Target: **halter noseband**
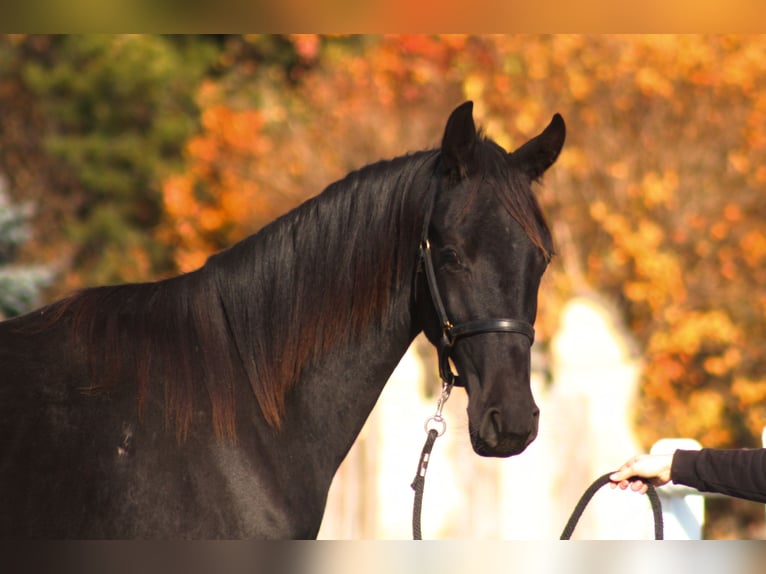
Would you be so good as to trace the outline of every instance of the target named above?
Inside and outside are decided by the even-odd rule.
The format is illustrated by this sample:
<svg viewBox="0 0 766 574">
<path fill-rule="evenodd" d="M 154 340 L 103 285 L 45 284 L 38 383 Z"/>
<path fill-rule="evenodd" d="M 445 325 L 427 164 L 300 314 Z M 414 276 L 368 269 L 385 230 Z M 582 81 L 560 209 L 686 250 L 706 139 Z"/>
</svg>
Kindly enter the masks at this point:
<svg viewBox="0 0 766 574">
<path fill-rule="evenodd" d="M 421 242 L 419 248 L 421 261 L 425 270 L 428 289 L 441 326 L 442 334 L 437 346 L 440 377 L 445 385 L 450 387 L 456 384 L 460 386 L 458 379 L 452 371 L 449 361 L 453 347 L 458 339 L 479 334 L 494 332 L 522 334 L 528 338 L 531 346 L 534 342 L 535 332 L 533 326 L 524 320 L 505 318 L 467 321 L 456 325 L 450 321 L 437 284 L 428 232 L 435 201 L 435 193 L 431 195 L 430 204 L 424 223 Z"/>
</svg>

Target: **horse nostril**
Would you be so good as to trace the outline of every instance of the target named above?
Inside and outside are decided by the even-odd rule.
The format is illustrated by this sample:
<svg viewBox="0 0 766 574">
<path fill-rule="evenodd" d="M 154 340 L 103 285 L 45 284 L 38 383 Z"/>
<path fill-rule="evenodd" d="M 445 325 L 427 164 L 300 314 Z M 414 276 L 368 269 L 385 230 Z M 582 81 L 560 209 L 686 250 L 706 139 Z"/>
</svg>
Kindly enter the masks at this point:
<svg viewBox="0 0 766 574">
<path fill-rule="evenodd" d="M 497 409 L 489 409 L 485 415 L 481 429 L 481 437 L 489 448 L 495 448 L 498 446 L 502 432 L 502 423 L 499 410 Z"/>
<path fill-rule="evenodd" d="M 497 410 L 492 410 L 490 414 L 491 421 L 494 429 L 498 435 L 502 434 L 502 421 L 500 416 L 500 412 Z"/>
</svg>

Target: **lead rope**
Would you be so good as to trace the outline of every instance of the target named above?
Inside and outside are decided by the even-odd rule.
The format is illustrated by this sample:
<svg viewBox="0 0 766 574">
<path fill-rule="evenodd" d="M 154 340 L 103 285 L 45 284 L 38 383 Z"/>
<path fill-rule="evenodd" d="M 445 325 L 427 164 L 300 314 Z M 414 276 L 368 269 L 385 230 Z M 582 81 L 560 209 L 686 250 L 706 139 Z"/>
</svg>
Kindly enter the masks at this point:
<svg viewBox="0 0 766 574">
<path fill-rule="evenodd" d="M 569 540 L 585 508 L 593 496 L 601 487 L 610 482 L 609 477 L 612 473 L 610 472 L 596 479 L 580 498 L 561 535 L 560 540 Z M 650 483 L 639 477 L 634 477 L 629 480 L 639 480 L 647 484 L 648 488 L 647 494 L 653 511 L 654 527 L 655 540 L 663 540 L 663 522 L 661 501 L 655 487 Z"/>
<path fill-rule="evenodd" d="M 415 477 L 411 485 L 415 493 L 413 508 L 412 526 L 413 532 L 413 540 L 422 540 L 421 523 L 422 501 L 428 464 L 435 441 L 446 432 L 446 423 L 442 414 L 443 408 L 450 395 L 454 382 L 443 382 L 441 395 L 438 400 L 435 414 L 427 419 L 424 424 L 427 437 L 422 450 Z"/>
<path fill-rule="evenodd" d="M 421 454 L 416 475 L 411 485 L 415 492 L 412 523 L 413 531 L 413 540 L 422 540 L 421 521 L 422 502 L 426 471 L 435 440 L 446 430 L 446 424 L 441 416 L 441 408 L 449 395 L 449 390 L 444 398 L 444 390 L 435 415 L 426 421 L 427 438 Z M 570 540 L 574 530 L 587 505 L 598 490 L 610 481 L 609 477 L 612 471 L 601 476 L 589 486 L 579 500 L 560 536 L 560 540 Z M 650 483 L 638 477 L 634 477 L 630 480 L 640 480 L 646 483 L 648 488 L 647 493 L 651 506 L 653 514 L 655 540 L 664 540 L 664 527 L 661 502 L 654 486 Z M 433 422 L 443 425 L 439 429 L 427 427 Z"/>
</svg>

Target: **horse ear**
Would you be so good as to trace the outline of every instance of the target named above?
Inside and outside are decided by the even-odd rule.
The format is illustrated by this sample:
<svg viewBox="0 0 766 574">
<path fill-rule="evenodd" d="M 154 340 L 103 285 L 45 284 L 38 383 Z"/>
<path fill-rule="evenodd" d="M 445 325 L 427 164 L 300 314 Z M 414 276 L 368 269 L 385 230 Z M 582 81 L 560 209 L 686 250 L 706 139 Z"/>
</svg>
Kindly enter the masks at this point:
<svg viewBox="0 0 766 574">
<path fill-rule="evenodd" d="M 475 148 L 477 136 L 476 129 L 472 115 L 473 101 L 466 101 L 455 109 L 451 114 L 446 125 L 441 147 L 445 169 L 451 173 L 457 173 L 462 177 L 471 171 L 474 160 Z"/>
<path fill-rule="evenodd" d="M 543 174 L 556 160 L 564 144 L 566 133 L 565 123 L 561 115 L 557 113 L 553 117 L 550 123 L 542 133 L 525 143 L 510 155 L 532 180 L 538 180 Z"/>
</svg>

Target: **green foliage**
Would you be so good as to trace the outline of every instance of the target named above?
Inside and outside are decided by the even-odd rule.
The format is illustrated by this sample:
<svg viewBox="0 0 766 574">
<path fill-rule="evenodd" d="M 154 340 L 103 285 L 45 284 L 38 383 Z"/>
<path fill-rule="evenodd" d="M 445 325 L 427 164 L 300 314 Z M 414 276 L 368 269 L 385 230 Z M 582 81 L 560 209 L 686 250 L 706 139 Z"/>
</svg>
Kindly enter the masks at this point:
<svg viewBox="0 0 766 574">
<path fill-rule="evenodd" d="M 66 238 L 79 245 L 73 261 L 85 284 L 135 280 L 147 272 L 161 272 L 173 267 L 167 251 L 154 241 L 153 232 L 162 217 L 161 181 L 164 175 L 180 160 L 183 144 L 198 126 L 198 112 L 195 98 L 199 85 L 212 68 L 219 53 L 216 44 L 204 38 L 193 40 L 159 36 L 105 35 L 46 37 L 42 49 L 25 52 L 21 50 L 20 80 L 34 99 L 46 128 L 39 145 L 50 160 L 49 169 L 64 171 L 68 186 L 50 191 L 68 198 L 71 210 L 67 218 Z M 124 255 L 126 250 L 137 249 L 148 257 L 148 264 L 115 264 L 104 259 L 109 254 L 100 247 L 108 243 Z"/>
<path fill-rule="evenodd" d="M 30 310 L 39 303 L 40 291 L 52 282 L 54 275 L 52 268 L 41 265 L 22 265 L 13 263 L 24 243 L 30 239 L 31 231 L 28 222 L 31 212 L 28 206 L 12 205 L 1 185 L 0 187 L 0 318 L 12 317 Z"/>
</svg>

